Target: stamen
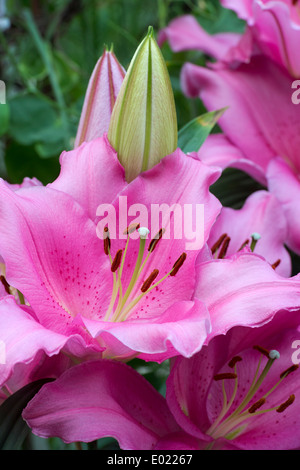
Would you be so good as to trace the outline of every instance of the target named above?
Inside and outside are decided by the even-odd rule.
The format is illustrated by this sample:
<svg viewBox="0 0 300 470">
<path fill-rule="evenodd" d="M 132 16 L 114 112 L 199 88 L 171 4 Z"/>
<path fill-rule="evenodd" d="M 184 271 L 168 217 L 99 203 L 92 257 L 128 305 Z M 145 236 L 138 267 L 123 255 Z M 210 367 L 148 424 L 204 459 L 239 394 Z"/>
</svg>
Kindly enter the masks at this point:
<svg viewBox="0 0 300 470">
<path fill-rule="evenodd" d="M 245 241 L 240 247 L 238 251 L 240 251 L 248 245 L 249 241 L 249 239 L 245 240 Z"/>
<path fill-rule="evenodd" d="M 219 259 L 223 259 L 226 255 L 230 241 L 231 241 L 230 237 L 226 237 L 224 241 L 218 256 Z"/>
<path fill-rule="evenodd" d="M 227 236 L 227 234 L 225 233 L 215 242 L 216 243 L 212 246 L 211 251 L 213 255 L 219 248 L 223 242 L 224 240 Z"/>
<path fill-rule="evenodd" d="M 292 5 L 295 6 L 297 5 L 298 1 L 299 0 L 292 0 Z"/>
<path fill-rule="evenodd" d="M 164 227 L 163 229 L 160 229 L 158 233 L 151 241 L 149 245 L 148 250 L 149 252 L 153 252 L 157 245 L 159 241 L 162 237 L 165 232 L 165 231 Z"/>
<path fill-rule="evenodd" d="M 218 381 L 226 379 L 235 379 L 237 378 L 237 374 L 233 373 L 222 373 L 218 374 L 213 377 L 215 381 Z"/>
<path fill-rule="evenodd" d="M 251 243 L 250 248 L 252 252 L 253 252 L 258 241 L 261 237 L 262 236 L 258 233 L 256 232 L 251 235 L 252 242 L 251 240 Z"/>
<path fill-rule="evenodd" d="M 111 271 L 114 272 L 119 268 L 121 262 L 123 250 L 121 249 L 119 250 L 118 250 L 113 261 L 111 265 Z"/>
<path fill-rule="evenodd" d="M 109 255 L 110 250 L 111 246 L 110 238 L 109 235 L 109 231 L 108 227 L 104 227 L 103 241 L 104 245 L 104 251 L 106 255 Z"/>
<path fill-rule="evenodd" d="M 146 292 L 149 288 L 154 280 L 155 280 L 159 273 L 159 271 L 158 269 L 154 269 L 150 275 L 145 281 L 142 286 L 141 289 L 142 292 Z"/>
<path fill-rule="evenodd" d="M 278 260 L 271 265 L 271 266 L 274 270 L 278 267 L 281 262 L 281 259 L 278 259 Z"/>
<path fill-rule="evenodd" d="M 277 412 L 280 413 L 284 412 L 286 409 L 288 407 L 293 403 L 295 399 L 295 395 L 293 393 L 289 398 L 276 409 Z"/>
<path fill-rule="evenodd" d="M 11 294 L 10 287 L 10 286 L 7 282 L 5 276 L 1 275 L 0 276 L 0 280 L 4 287 L 7 294 Z"/>
<path fill-rule="evenodd" d="M 172 269 L 170 273 L 170 276 L 175 276 L 183 264 L 186 259 L 187 256 L 186 253 L 182 253 L 181 255 L 174 264 Z"/>
<path fill-rule="evenodd" d="M 140 228 L 140 224 L 136 224 L 137 223 L 133 224 L 130 224 L 123 233 L 124 235 L 127 234 L 127 235 L 132 233 Z"/>
<path fill-rule="evenodd" d="M 266 401 L 267 400 L 263 397 L 260 399 L 251 406 L 248 410 L 249 413 L 251 414 L 255 413 L 255 411 L 261 407 Z"/>
<path fill-rule="evenodd" d="M 269 351 L 265 348 L 262 347 L 258 345 L 254 345 L 256 346 L 253 346 L 253 350 L 254 349 L 258 351 L 264 355 L 269 359 L 270 357 L 270 351 Z"/>
<path fill-rule="evenodd" d="M 286 377 L 291 373 L 295 371 L 299 368 L 299 365 L 297 364 L 293 364 L 293 365 L 280 374 L 280 378 L 284 378 Z"/>
<path fill-rule="evenodd" d="M 242 359 L 240 356 L 234 356 L 230 361 L 228 364 L 228 365 L 230 368 L 234 368 L 234 367 L 238 361 L 239 362 L 243 360 Z"/>
</svg>

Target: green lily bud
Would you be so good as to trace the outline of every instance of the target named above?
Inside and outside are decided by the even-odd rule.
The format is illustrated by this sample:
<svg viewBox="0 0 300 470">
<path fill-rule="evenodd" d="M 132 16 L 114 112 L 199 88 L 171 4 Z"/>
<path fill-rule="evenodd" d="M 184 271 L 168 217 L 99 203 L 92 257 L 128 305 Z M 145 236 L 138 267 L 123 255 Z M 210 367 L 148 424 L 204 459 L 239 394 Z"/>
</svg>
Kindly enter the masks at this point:
<svg viewBox="0 0 300 470">
<path fill-rule="evenodd" d="M 125 169 L 126 179 L 129 183 L 140 173 L 155 166 L 163 157 L 173 152 L 177 146 L 177 119 L 174 98 L 168 71 L 162 54 L 153 36 L 153 28 L 149 27 L 147 35 L 136 50 L 121 87 L 113 111 L 108 132 L 108 139 L 117 152 L 119 160 Z"/>
</svg>

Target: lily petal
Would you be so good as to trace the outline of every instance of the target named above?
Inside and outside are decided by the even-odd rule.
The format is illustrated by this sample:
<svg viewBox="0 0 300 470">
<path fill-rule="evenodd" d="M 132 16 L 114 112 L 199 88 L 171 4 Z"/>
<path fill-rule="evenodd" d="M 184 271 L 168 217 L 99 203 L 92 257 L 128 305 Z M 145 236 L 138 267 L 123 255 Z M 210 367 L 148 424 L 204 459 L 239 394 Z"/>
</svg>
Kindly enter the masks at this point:
<svg viewBox="0 0 300 470">
<path fill-rule="evenodd" d="M 268 167 L 267 172 L 268 184 L 270 192 L 273 193 L 282 205 L 288 225 L 287 245 L 298 254 L 300 254 L 300 209 L 299 205 L 300 191 L 300 182 L 298 178 L 287 163 L 280 158 L 276 158 L 271 161 Z"/>
<path fill-rule="evenodd" d="M 126 186 L 124 169 L 119 162 L 115 151 L 109 143 L 105 134 L 105 136 L 84 144 L 74 150 L 67 152 L 63 152 L 60 157 L 61 171 L 57 179 L 52 183 L 48 185 L 48 187 L 62 191 L 72 196 L 81 206 L 85 208 L 90 218 L 95 221 L 97 208 L 100 203 L 110 203 L 122 189 Z"/>
<path fill-rule="evenodd" d="M 54 382 L 43 387 L 28 405 L 23 413 L 23 417 L 35 433 L 41 437 L 59 436 L 64 442 L 72 442 L 76 441 L 89 442 L 102 437 L 111 436 L 118 440 L 121 449 L 136 450 L 153 449 L 160 438 L 167 434 L 176 432 L 180 430 L 168 409 L 165 400 L 146 380 L 127 365 L 108 361 L 97 361 L 84 363 L 69 370 Z"/>
<path fill-rule="evenodd" d="M 282 277 L 261 257 L 252 253 L 240 253 L 229 259 L 213 260 L 198 265 L 198 281 L 194 296 L 205 303 L 211 316 L 212 332 L 208 339 L 218 334 L 223 334 L 235 325 L 259 327 L 270 320 L 279 309 L 296 310 L 300 308 L 300 275 L 286 279 Z"/>
</svg>

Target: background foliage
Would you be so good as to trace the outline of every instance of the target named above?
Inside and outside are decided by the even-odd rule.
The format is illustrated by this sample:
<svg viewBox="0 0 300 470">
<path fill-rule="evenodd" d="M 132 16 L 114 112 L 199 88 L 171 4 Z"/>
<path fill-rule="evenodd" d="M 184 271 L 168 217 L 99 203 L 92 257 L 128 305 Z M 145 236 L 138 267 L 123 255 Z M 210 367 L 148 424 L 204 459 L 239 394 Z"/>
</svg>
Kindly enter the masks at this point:
<svg viewBox="0 0 300 470">
<path fill-rule="evenodd" d="M 21 183 L 24 177 L 37 177 L 44 185 L 54 180 L 59 174 L 59 156 L 62 151 L 72 149 L 85 93 L 90 75 L 105 46 L 113 46 L 116 55 L 123 66 L 127 68 L 135 50 L 151 24 L 156 33 L 168 24 L 171 19 L 183 14 L 193 14 L 209 33 L 230 31 L 243 32 L 244 24 L 234 13 L 221 7 L 218 0 L 53 0 L 46 1 L 32 0 L 7 0 L 6 5 L 10 28 L 0 32 L 0 79 L 6 83 L 6 104 L 0 104 L 0 176 L 12 183 Z M 175 97 L 179 129 L 206 111 L 201 101 L 188 99 L 181 93 L 179 76 L 182 65 L 187 61 L 203 65 L 207 59 L 200 51 L 173 53 L 165 43 L 162 48 L 170 75 Z M 248 177 L 232 171 L 216 184 L 215 191 L 225 204 L 238 208 L 247 195 L 257 188 L 257 184 Z M 168 364 L 144 363 L 135 359 L 131 365 L 147 378 L 163 394 L 168 371 Z M 56 439 L 43 440 L 28 434 L 21 447 L 29 449 L 76 449 L 76 444 L 66 445 Z M 83 444 L 83 448 L 112 448 L 118 445 L 111 439 L 103 439 L 95 443 Z M 10 414 L 6 427 L 19 425 L 17 411 L 15 416 Z M 12 405 L 18 410 L 19 402 Z M 220 131 L 216 125 L 213 132 Z"/>
</svg>

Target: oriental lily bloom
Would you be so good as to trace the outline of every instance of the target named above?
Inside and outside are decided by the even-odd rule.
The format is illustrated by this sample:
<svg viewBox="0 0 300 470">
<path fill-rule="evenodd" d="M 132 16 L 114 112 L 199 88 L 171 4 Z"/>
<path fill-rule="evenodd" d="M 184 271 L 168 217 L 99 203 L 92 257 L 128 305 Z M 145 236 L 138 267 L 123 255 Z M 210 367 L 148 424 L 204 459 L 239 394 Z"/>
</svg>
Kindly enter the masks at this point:
<svg viewBox="0 0 300 470">
<path fill-rule="evenodd" d="M 299 312 L 279 311 L 270 322 L 259 328 L 234 327 L 225 335 L 216 336 L 196 354 L 191 358 L 175 357 L 171 363 L 171 371 L 167 381 L 166 400 L 138 373 L 125 364 L 108 361 L 88 362 L 75 367 L 63 374 L 56 382 L 45 385 L 25 408 L 23 416 L 35 434 L 44 437 L 58 436 L 66 442 L 80 441 L 87 442 L 110 435 L 118 440 L 121 448 L 129 450 L 154 449 L 166 450 L 187 449 L 275 450 L 300 448 L 300 424 L 296 414 L 299 406 L 300 378 L 297 356 L 292 348 L 299 339 Z M 82 381 L 87 385 L 83 388 Z"/>
<path fill-rule="evenodd" d="M 57 181 L 47 187 L 38 186 L 13 191 L 1 181 L 1 254 L 5 262 L 7 283 L 20 291 L 34 312 L 34 320 L 27 323 L 22 342 L 30 338 L 30 327 L 35 328 L 37 323 L 42 330 L 64 344 L 73 338 L 86 348 L 86 354 L 125 359 L 135 356 L 160 361 L 177 354 L 191 355 L 200 349 L 210 329 L 207 309 L 200 300 L 193 298 L 195 286 L 195 261 L 220 210 L 220 203 L 209 191 L 209 187 L 219 175 L 219 171 L 210 168 L 177 150 L 154 168 L 139 176 L 129 184 L 125 184 L 124 171 L 107 139 L 105 137 L 81 145 L 78 149 L 63 154 L 61 159 L 62 171 Z M 152 241 L 142 237 L 130 237 L 131 228 L 121 239 L 111 239 L 107 250 L 108 239 L 101 240 L 97 235 L 96 211 L 99 204 L 112 204 L 118 216 L 120 196 L 127 199 L 129 208 L 137 202 L 148 208 L 153 204 L 205 204 L 205 215 L 203 243 L 195 250 L 186 250 L 186 240 L 160 237 Z M 2 336 L 11 335 L 10 320 L 1 331 Z M 73 348 L 71 355 L 81 359 L 84 354 L 78 345 L 78 356 Z M 97 177 L 101 173 L 105 184 L 99 185 Z M 122 233 L 128 229 L 120 222 Z"/>
<path fill-rule="evenodd" d="M 234 327 L 224 336 L 217 336 L 197 354 L 189 360 L 178 358 L 167 381 L 167 402 L 176 420 L 185 431 L 202 441 L 206 441 L 204 448 L 213 449 L 221 438 L 229 441 L 231 448 L 255 450 L 283 450 L 300 448 L 300 424 L 296 417 L 299 404 L 300 377 L 297 363 L 293 362 L 293 343 L 299 339 L 299 312 L 291 313 L 279 311 L 271 322 L 260 328 L 254 329 Z M 227 445 L 225 440 L 225 450 Z"/>
<path fill-rule="evenodd" d="M 298 205 L 293 204 L 294 194 L 299 195 L 300 187 L 299 179 L 300 171 L 299 149 L 300 141 L 300 130 L 299 107 L 292 101 L 294 80 L 299 72 L 299 55 L 296 49 L 300 29 L 295 19 L 296 11 L 300 7 L 294 2 L 263 2 L 259 1 L 237 2 L 233 1 L 224 2 L 224 5 L 237 10 L 241 17 L 248 19 L 249 27 L 239 44 L 243 46 L 250 33 L 255 45 L 246 52 L 247 60 L 232 54 L 236 47 L 220 57 L 211 46 L 210 54 L 217 59 L 217 63 L 208 63 L 206 67 L 201 67 L 188 63 L 183 66 L 181 77 L 182 89 L 188 97 L 200 97 L 209 111 L 225 107 L 229 107 L 218 122 L 225 136 L 210 136 L 198 153 L 200 158 L 207 163 L 214 162 L 225 168 L 229 166 L 244 170 L 271 190 L 279 200 L 284 210 L 288 225 L 286 244 L 295 252 L 300 253 L 300 237 L 299 228 L 295 222 L 300 216 Z M 206 35 L 202 50 L 208 50 L 209 37 L 212 47 L 215 43 L 214 37 Z M 283 189 L 293 180 L 293 194 Z M 224 155 L 212 150 L 216 144 Z M 280 52 L 285 51 L 285 58 Z M 277 40 L 277 45 L 272 44 Z"/>
<path fill-rule="evenodd" d="M 298 78 L 300 73 L 300 60 L 297 46 L 300 40 L 300 5 L 298 0 L 279 0 L 275 1 L 265 0 L 220 0 L 223 6 L 232 9 L 237 13 L 239 17 L 247 21 L 256 42 L 262 52 L 287 69 L 292 77 Z"/>
</svg>

